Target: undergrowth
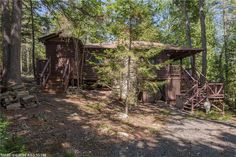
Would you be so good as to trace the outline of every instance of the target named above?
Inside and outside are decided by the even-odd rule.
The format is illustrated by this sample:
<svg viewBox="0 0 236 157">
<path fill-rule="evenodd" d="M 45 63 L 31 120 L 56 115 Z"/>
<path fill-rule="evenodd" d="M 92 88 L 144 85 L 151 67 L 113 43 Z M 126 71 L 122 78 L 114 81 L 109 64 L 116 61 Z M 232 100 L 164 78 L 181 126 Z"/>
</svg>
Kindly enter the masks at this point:
<svg viewBox="0 0 236 157">
<path fill-rule="evenodd" d="M 0 154 L 15 154 L 24 153 L 26 152 L 26 148 L 24 144 L 24 139 L 21 137 L 15 136 L 9 133 L 8 134 L 7 128 L 8 128 L 10 123 L 5 120 L 4 119 L 0 117 Z"/>
<path fill-rule="evenodd" d="M 73 152 L 66 152 L 64 155 L 64 157 L 76 157 L 76 154 Z"/>
<path fill-rule="evenodd" d="M 219 112 L 213 110 L 211 111 L 210 112 L 206 114 L 205 112 L 201 111 L 195 111 L 193 115 L 192 116 L 205 119 L 210 120 L 226 121 L 231 119 L 233 118 L 233 114 L 230 112 L 225 112 L 225 114 L 223 115 Z"/>
</svg>

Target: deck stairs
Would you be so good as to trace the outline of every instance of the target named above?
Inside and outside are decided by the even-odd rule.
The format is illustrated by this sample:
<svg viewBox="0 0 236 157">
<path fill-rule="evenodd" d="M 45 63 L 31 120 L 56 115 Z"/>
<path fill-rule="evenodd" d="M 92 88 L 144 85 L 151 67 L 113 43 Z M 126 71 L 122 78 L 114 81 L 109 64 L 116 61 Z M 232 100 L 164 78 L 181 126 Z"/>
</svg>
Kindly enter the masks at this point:
<svg viewBox="0 0 236 157">
<path fill-rule="evenodd" d="M 53 74 L 51 72 L 51 60 L 50 58 L 46 60 L 44 67 L 42 71 L 39 76 L 39 82 L 42 88 L 46 91 L 64 92 L 68 88 L 70 79 L 71 77 L 72 70 L 69 59 L 66 62 L 61 73 Z"/>
<path fill-rule="evenodd" d="M 196 108 L 200 108 L 204 109 L 204 101 L 205 103 L 207 99 L 207 97 L 210 102 L 212 107 L 213 107 L 224 114 L 224 106 L 223 102 L 224 98 L 224 94 L 223 83 L 220 83 L 210 82 L 207 80 L 202 84 L 200 80 L 200 77 L 204 77 L 201 73 L 195 70 L 196 71 L 189 70 L 182 68 L 181 77 L 181 94 L 177 95 L 176 102 L 177 107 L 193 112 Z"/>
</svg>

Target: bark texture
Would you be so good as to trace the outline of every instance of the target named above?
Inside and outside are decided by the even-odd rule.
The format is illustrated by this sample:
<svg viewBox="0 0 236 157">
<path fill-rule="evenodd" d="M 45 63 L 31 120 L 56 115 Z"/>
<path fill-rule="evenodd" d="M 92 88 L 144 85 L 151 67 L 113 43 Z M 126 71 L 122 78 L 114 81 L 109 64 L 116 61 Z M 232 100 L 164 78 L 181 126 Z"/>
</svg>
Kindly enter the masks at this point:
<svg viewBox="0 0 236 157">
<path fill-rule="evenodd" d="M 33 5 L 32 0 L 30 0 L 30 4 L 31 14 L 31 29 L 32 33 L 31 31 L 32 37 L 31 35 L 32 39 L 32 64 L 33 70 L 34 78 L 36 78 L 35 63 L 35 33 L 34 22 L 34 18 Z"/>
<path fill-rule="evenodd" d="M 10 15 L 9 0 L 1 0 L 0 3 L 1 3 L 2 11 L 2 27 L 3 43 L 3 82 L 5 83 L 7 82 L 10 69 L 10 59 L 11 41 L 10 32 L 11 24 Z"/>
<path fill-rule="evenodd" d="M 206 35 L 205 20 L 204 6 L 205 0 L 199 0 L 199 13 L 200 17 L 201 33 L 201 42 L 203 50 L 202 55 L 202 74 L 205 75 L 201 77 L 201 82 L 204 83 L 206 81 L 205 76 L 206 78 L 207 68 L 207 42 Z"/>
<path fill-rule="evenodd" d="M 192 47 L 191 32 L 190 21 L 188 13 L 187 4 L 186 0 L 184 0 L 183 10 L 185 18 L 185 30 L 187 42 L 187 45 L 190 47 Z M 194 55 L 190 57 L 190 64 L 191 62 L 192 71 L 194 71 L 195 67 L 195 55 Z"/>
<path fill-rule="evenodd" d="M 225 80 L 226 84 L 228 83 L 228 79 L 229 65 L 228 58 L 229 60 L 228 51 L 227 53 L 228 49 L 228 41 L 227 26 L 227 20 L 228 22 L 226 11 L 226 2 L 227 1 L 223 0 L 223 21 L 224 37 L 224 44 L 223 48 L 224 46 L 223 50 L 224 48 L 225 65 L 224 67 L 225 71 Z"/>
<path fill-rule="evenodd" d="M 21 75 L 20 62 L 21 44 L 21 25 L 22 7 L 22 1 L 20 0 L 14 0 L 13 2 L 12 0 L 12 5 L 13 9 L 12 10 L 12 18 L 11 37 L 11 45 L 10 62 L 9 81 L 9 82 L 16 83 L 21 83 Z"/>
</svg>

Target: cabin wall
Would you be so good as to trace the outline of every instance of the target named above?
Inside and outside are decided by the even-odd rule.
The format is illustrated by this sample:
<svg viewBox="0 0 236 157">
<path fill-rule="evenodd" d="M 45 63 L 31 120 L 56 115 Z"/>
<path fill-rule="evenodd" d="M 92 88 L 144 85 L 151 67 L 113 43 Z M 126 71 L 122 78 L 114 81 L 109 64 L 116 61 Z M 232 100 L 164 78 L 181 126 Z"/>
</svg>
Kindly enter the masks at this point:
<svg viewBox="0 0 236 157">
<path fill-rule="evenodd" d="M 83 58 L 83 59 L 79 61 L 79 65 L 80 71 L 82 70 L 83 71 L 82 74 L 82 81 L 87 82 L 96 82 L 98 79 L 97 75 L 93 67 L 89 62 L 92 61 L 94 61 L 94 57 L 92 57 L 91 52 L 90 50 L 87 50 L 83 51 L 83 53 L 80 53 L 79 57 Z M 77 72 L 76 74 L 77 68 L 76 70 L 74 58 L 72 58 L 71 63 L 73 70 L 72 78 L 75 79 L 77 79 Z"/>
<path fill-rule="evenodd" d="M 181 78 L 179 77 L 171 77 L 167 79 L 167 84 L 166 82 L 165 88 L 166 102 L 171 104 L 175 103 L 176 99 L 176 95 L 179 95 L 180 93 Z"/>
<path fill-rule="evenodd" d="M 51 69 L 52 75 L 55 74 L 55 75 L 61 73 L 64 65 L 66 61 L 66 58 L 74 58 L 74 54 L 73 47 L 72 43 L 58 42 L 55 41 L 51 42 L 48 41 L 45 45 L 46 49 L 46 56 L 47 58 L 51 57 Z"/>
<path fill-rule="evenodd" d="M 51 70 L 52 74 L 50 75 L 54 75 L 57 76 L 58 74 L 62 74 L 67 58 L 70 58 L 70 63 L 73 70 L 72 78 L 77 79 L 77 74 L 76 72 L 77 70 L 75 66 L 75 57 L 73 40 L 64 40 L 54 39 L 52 40 L 48 40 L 45 44 L 46 52 L 46 56 L 47 58 L 51 57 Z M 157 80 L 163 81 L 164 79 L 166 82 L 166 84 L 164 88 L 165 97 L 167 102 L 174 102 L 176 99 L 176 95 L 180 94 L 181 76 L 181 74 L 177 72 L 174 68 L 171 68 L 171 66 L 167 66 L 157 72 Z M 101 53 L 106 49 L 94 48 L 88 48 L 84 50 L 83 51 L 83 47 L 82 43 L 79 43 L 79 58 L 81 59 L 79 62 L 79 66 L 80 70 L 79 72 L 80 74 L 82 69 L 82 81 L 85 82 L 89 81 L 94 82 L 98 81 L 98 77 L 92 65 L 89 64 L 89 61 L 94 61 L 95 58 L 91 55 L 92 52 Z M 165 53 L 161 53 L 155 57 L 154 60 L 154 64 L 157 64 L 162 63 L 168 60 L 169 60 L 169 56 Z"/>
<path fill-rule="evenodd" d="M 59 76 L 63 71 L 67 59 L 70 58 L 70 63 L 72 70 L 73 68 L 72 78 L 77 79 L 77 70 L 75 64 L 75 57 L 73 40 L 66 42 L 62 40 L 57 39 L 53 39 L 43 43 L 45 44 L 46 56 L 47 58 L 51 58 L 51 76 Z M 82 69 L 82 75 L 83 81 L 91 81 L 95 82 L 98 78 L 96 73 L 92 66 L 88 62 L 94 60 L 94 57 L 92 57 L 91 52 L 95 51 L 99 53 L 103 51 L 102 49 L 88 49 L 84 51 L 83 46 L 80 42 L 78 47 L 79 55 L 79 66 L 79 72 L 80 74 Z"/>
<path fill-rule="evenodd" d="M 74 61 L 75 57 L 73 40 L 67 41 L 54 40 L 50 41 L 45 42 L 46 56 L 47 58 L 51 58 L 51 75 L 56 75 L 54 76 L 61 74 L 62 72 L 67 59 L 70 58 L 72 67 L 74 68 Z M 82 52 L 82 45 L 79 43 L 78 49 L 79 47 L 79 53 Z"/>
<path fill-rule="evenodd" d="M 176 100 L 176 95 L 180 94 L 181 86 L 181 69 L 179 65 L 170 65 L 170 64 L 158 70 L 157 71 L 157 80 L 160 81 L 165 81 L 165 84 L 163 88 L 163 92 L 162 90 L 155 94 L 148 94 L 144 95 L 144 98 L 143 98 L 145 102 L 151 102 L 154 100 L 158 100 L 162 98 L 165 98 L 165 102 L 173 104 Z M 159 95 L 161 94 L 162 96 Z"/>
</svg>

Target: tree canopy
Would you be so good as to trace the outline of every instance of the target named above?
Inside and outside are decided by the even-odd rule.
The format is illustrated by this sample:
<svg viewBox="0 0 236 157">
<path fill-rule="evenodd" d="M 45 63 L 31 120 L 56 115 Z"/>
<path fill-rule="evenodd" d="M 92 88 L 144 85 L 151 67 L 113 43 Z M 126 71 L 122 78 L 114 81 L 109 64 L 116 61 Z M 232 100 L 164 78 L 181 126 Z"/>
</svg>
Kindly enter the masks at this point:
<svg viewBox="0 0 236 157">
<path fill-rule="evenodd" d="M 128 40 L 132 41 L 136 40 L 153 41 L 180 46 L 190 46 L 188 41 L 187 32 L 191 38 L 191 46 L 200 48 L 204 45 L 202 35 L 205 34 L 207 53 L 205 57 L 197 56 L 196 61 L 197 69 L 201 71 L 201 66 L 205 67 L 206 71 L 206 77 L 215 82 L 224 81 L 225 85 L 225 89 L 229 99 L 235 97 L 236 82 L 235 77 L 236 72 L 235 61 L 236 54 L 235 49 L 236 34 L 235 15 L 236 5 L 234 0 L 212 0 L 208 1 L 200 0 L 167 0 L 163 1 L 151 0 L 139 0 L 135 1 L 131 0 L 118 0 L 114 1 L 110 0 L 92 0 L 88 1 L 84 0 L 75 1 L 71 0 L 67 1 L 59 0 L 26 0 L 22 2 L 21 56 L 20 54 L 21 64 L 21 69 L 22 73 L 33 74 L 33 60 L 45 57 L 43 46 L 37 39 L 41 36 L 52 32 L 56 32 L 62 30 L 66 33 L 81 39 L 85 43 L 123 41 Z M 201 13 L 204 13 L 204 17 L 205 21 L 204 25 L 205 33 L 201 25 Z M 6 0 L 10 10 L 14 10 L 14 5 Z M 3 13 L 1 23 L 2 31 L 4 26 L 4 12 Z M 186 66 L 190 66 L 190 61 L 187 59 L 183 61 Z M 132 56 L 127 49 L 122 56 L 128 55 Z M 186 18 L 189 25 L 186 33 Z M 0 33 L 0 40 L 3 41 L 3 33 Z M 1 2 L 2 10 L 4 11 L 4 5 Z M 14 11 L 9 13 L 13 17 Z M 31 37 L 33 32 L 35 37 Z M 4 53 L 0 54 L 4 57 Z"/>
</svg>

